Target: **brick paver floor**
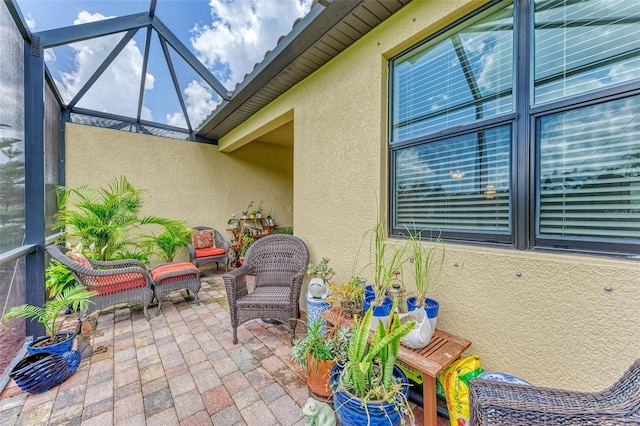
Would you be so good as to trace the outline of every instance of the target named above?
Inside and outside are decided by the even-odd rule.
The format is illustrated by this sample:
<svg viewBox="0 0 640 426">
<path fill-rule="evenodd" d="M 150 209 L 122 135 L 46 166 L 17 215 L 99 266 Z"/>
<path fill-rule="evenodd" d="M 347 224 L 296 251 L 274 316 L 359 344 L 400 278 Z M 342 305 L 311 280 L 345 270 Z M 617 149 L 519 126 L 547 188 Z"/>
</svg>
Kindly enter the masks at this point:
<svg viewBox="0 0 640 426">
<path fill-rule="evenodd" d="M 246 323 L 238 328 L 239 344 L 233 345 L 227 304 L 221 271 L 210 270 L 203 273 L 199 307 L 185 291 L 171 293 L 164 301 L 161 314 L 154 316 L 155 309 L 149 309 L 151 317 L 147 322 L 140 307 L 119 307 L 101 312 L 94 347 L 104 346 L 107 350 L 82 361 L 77 371 L 65 383 L 42 394 L 32 395 L 25 393 L 11 380 L 0 396 L 0 425 L 162 425 L 268 426 L 273 425 L 305 425 L 308 421 L 300 411 L 309 396 L 303 370 L 289 358 L 290 334 L 284 326 L 266 324 L 259 320 Z M 422 408 L 415 408 L 417 424 L 422 424 Z M 443 419 L 439 419 L 439 426 L 449 424 Z"/>
</svg>

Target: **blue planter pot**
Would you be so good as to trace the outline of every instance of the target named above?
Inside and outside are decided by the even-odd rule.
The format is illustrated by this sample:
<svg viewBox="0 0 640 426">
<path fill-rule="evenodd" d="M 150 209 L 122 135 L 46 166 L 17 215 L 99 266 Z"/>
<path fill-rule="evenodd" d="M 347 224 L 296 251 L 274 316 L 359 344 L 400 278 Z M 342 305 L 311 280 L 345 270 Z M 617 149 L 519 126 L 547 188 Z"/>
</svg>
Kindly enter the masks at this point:
<svg viewBox="0 0 640 426">
<path fill-rule="evenodd" d="M 439 308 L 439 302 L 433 299 L 427 298 L 426 297 L 424 309 L 427 314 L 427 318 L 435 318 L 438 316 Z M 411 297 L 407 299 L 407 306 L 409 311 L 413 311 L 418 307 L 416 304 L 416 297 Z"/>
<path fill-rule="evenodd" d="M 369 285 L 365 286 L 365 299 L 368 297 L 374 297 L 375 295 L 375 293 L 372 285 Z"/>
<path fill-rule="evenodd" d="M 400 413 L 396 410 L 394 405 L 385 401 L 380 401 L 370 402 L 363 405 L 361 399 L 344 391 L 336 391 L 344 368 L 343 362 L 339 362 L 332 368 L 330 381 L 333 392 L 333 403 L 338 418 L 343 426 L 362 426 L 364 425 L 377 426 L 401 425 L 401 419 Z M 399 378 L 402 383 L 407 384 L 408 382 L 406 375 L 396 366 L 394 366 L 394 377 Z M 406 399 L 408 392 L 408 385 L 404 385 L 402 389 L 403 398 Z"/>
<path fill-rule="evenodd" d="M 40 337 L 33 341 L 27 345 L 27 351 L 28 355 L 44 352 L 53 353 L 51 354 L 61 355 L 66 352 L 71 351 L 73 345 L 75 334 L 74 332 L 62 332 L 60 333 L 56 333 L 56 336 L 68 336 L 67 340 L 51 345 L 35 347 L 33 345 L 39 342 L 48 338 L 48 336 Z"/>
<path fill-rule="evenodd" d="M 306 297 L 307 309 L 307 323 L 311 328 L 316 321 L 321 321 L 320 331 L 323 335 L 326 331 L 326 321 L 320 318 L 320 314 L 325 311 L 327 311 L 331 307 L 329 303 L 324 299 L 316 299 L 312 297 L 307 293 Z"/>
</svg>

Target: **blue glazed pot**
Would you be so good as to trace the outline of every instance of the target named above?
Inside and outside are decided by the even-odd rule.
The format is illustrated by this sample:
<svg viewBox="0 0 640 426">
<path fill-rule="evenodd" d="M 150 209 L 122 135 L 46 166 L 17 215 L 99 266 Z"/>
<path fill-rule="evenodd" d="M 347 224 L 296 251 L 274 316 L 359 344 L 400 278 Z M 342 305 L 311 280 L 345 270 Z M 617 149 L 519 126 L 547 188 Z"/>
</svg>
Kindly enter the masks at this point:
<svg viewBox="0 0 640 426">
<path fill-rule="evenodd" d="M 424 309 L 426 313 L 428 318 L 435 318 L 438 316 L 439 308 L 439 302 L 433 299 L 427 298 L 426 297 Z M 409 311 L 413 311 L 417 308 L 416 301 L 416 297 L 411 297 L 407 299 L 407 307 Z"/>
<path fill-rule="evenodd" d="M 73 345 L 75 334 L 74 332 L 62 332 L 60 333 L 56 333 L 56 336 L 68 336 L 67 340 L 51 345 L 35 347 L 33 345 L 45 339 L 49 338 L 48 336 L 44 336 L 38 338 L 27 345 L 27 352 L 29 356 L 36 353 L 46 352 L 58 355 L 61 355 L 66 352 L 71 351 Z"/>
<path fill-rule="evenodd" d="M 336 391 L 343 371 L 344 366 L 344 362 L 339 362 L 332 368 L 330 381 L 333 394 L 333 403 L 338 418 L 343 426 L 378 426 L 401 425 L 401 419 L 400 413 L 396 411 L 394 405 L 385 401 L 380 401 L 370 402 L 363 405 L 361 399 L 351 394 L 344 391 Z M 394 366 L 394 376 L 400 379 L 404 384 L 402 393 L 406 399 L 408 392 L 408 381 L 406 375 L 396 366 Z"/>
<path fill-rule="evenodd" d="M 366 286 L 365 287 L 365 299 L 368 297 L 375 296 L 375 292 L 372 285 L 368 285 Z"/>
</svg>

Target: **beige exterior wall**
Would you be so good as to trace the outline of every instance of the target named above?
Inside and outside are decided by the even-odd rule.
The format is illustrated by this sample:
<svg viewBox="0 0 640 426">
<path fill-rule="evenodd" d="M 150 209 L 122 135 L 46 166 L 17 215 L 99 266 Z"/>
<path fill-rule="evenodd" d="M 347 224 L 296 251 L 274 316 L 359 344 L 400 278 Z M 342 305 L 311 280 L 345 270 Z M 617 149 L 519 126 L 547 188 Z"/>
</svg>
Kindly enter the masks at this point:
<svg viewBox="0 0 640 426">
<path fill-rule="evenodd" d="M 484 369 L 509 372 L 539 385 L 585 390 L 598 390 L 610 385 L 640 354 L 640 316 L 637 309 L 640 298 L 640 273 L 637 261 L 578 255 L 563 255 L 447 243 L 444 282 L 432 295 L 441 302 L 439 327 L 470 339 L 472 344 L 469 354 L 478 353 Z M 313 263 L 325 255 L 338 272 L 336 280 L 348 280 L 364 231 L 375 224 L 378 208 L 386 209 L 387 177 L 386 151 L 387 89 L 387 58 L 484 3 L 459 0 L 435 1 L 416 0 L 311 76 L 255 115 L 220 141 L 220 149 L 232 152 L 235 147 L 247 144 L 252 133 L 293 109 L 294 119 L 294 148 L 293 196 L 295 233 L 308 243 Z M 359 263 L 367 263 L 366 246 Z"/>
<path fill-rule="evenodd" d="M 261 200 L 266 214 L 270 212 L 280 226 L 292 226 L 292 217 L 287 210 L 293 203 L 292 175 L 293 171 L 292 148 L 270 144 L 254 144 L 228 154 L 219 152 L 218 146 L 105 129 L 75 124 L 66 124 L 66 185 L 70 187 L 85 185 L 95 188 L 105 187 L 114 177 L 125 176 L 137 189 L 145 189 L 143 214 L 185 220 L 188 226 L 206 225 L 217 228 L 228 241 L 232 235 L 227 230 L 227 221 L 233 212 L 237 212 L 239 217 L 250 201 L 254 201 L 254 209 Z M 183 248 L 175 260 L 188 259 L 187 251 Z"/>
</svg>

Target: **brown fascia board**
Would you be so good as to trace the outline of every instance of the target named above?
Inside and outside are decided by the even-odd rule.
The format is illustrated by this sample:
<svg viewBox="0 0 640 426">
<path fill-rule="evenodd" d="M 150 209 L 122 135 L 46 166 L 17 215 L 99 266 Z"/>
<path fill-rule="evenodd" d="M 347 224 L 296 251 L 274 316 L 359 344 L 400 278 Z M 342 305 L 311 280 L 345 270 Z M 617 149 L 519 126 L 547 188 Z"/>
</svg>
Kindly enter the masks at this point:
<svg viewBox="0 0 640 426">
<path fill-rule="evenodd" d="M 230 101 L 221 103 L 204 122 L 197 132 L 197 136 L 218 140 L 227 132 L 216 134 L 216 128 L 252 97 L 257 93 L 337 24 L 353 11 L 364 0 L 335 0 L 322 7 L 320 3 L 314 6 L 310 11 L 291 31 L 242 82 L 233 93 Z"/>
</svg>

